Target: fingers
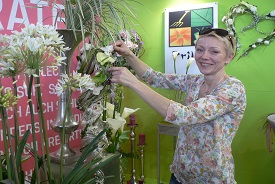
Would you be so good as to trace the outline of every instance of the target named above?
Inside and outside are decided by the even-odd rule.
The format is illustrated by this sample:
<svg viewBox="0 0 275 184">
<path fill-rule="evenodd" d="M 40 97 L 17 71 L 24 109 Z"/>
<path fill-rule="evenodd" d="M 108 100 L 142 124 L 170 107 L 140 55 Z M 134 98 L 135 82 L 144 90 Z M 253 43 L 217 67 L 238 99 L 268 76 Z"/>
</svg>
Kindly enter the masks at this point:
<svg viewBox="0 0 275 184">
<path fill-rule="evenodd" d="M 123 67 L 110 67 L 108 70 L 111 74 L 112 75 L 111 82 L 117 83 L 121 84 L 125 86 L 129 86 L 131 82 L 132 74 L 127 68 Z"/>
</svg>

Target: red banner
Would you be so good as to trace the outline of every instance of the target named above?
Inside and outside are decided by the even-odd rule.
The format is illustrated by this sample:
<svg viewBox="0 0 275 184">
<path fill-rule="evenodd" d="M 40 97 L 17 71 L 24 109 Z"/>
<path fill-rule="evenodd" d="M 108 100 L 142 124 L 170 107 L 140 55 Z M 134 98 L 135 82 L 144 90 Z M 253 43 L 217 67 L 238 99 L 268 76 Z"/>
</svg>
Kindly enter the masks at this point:
<svg viewBox="0 0 275 184">
<path fill-rule="evenodd" d="M 38 22 L 45 25 L 53 25 L 56 20 L 57 10 L 63 8 L 63 4 L 58 4 L 53 7 L 51 3 L 49 3 L 45 0 L 0 0 L 0 34 L 11 34 L 11 31 L 15 30 L 19 30 L 29 24 L 35 24 Z M 59 71 L 48 67 L 43 69 L 43 72 L 41 76 L 41 83 L 43 106 L 44 113 L 50 150 L 52 152 L 59 148 L 61 141 L 59 135 L 51 129 L 51 123 L 54 122 L 57 115 L 58 105 L 58 98 L 55 92 L 55 86 L 59 77 Z M 24 86 L 24 75 L 17 76 L 17 88 L 18 96 L 20 97 L 18 105 L 18 111 L 17 111 L 19 123 L 19 131 L 20 139 L 26 131 L 31 129 L 30 110 L 27 101 L 27 92 Z M 38 142 L 40 143 L 41 132 L 39 125 L 38 113 L 36 112 L 35 91 L 32 92 L 35 112 L 35 132 Z M 76 121 L 80 122 L 82 114 L 76 107 L 76 100 L 79 94 L 74 93 L 72 97 L 72 105 L 74 117 Z M 75 148 L 80 146 L 80 127 L 76 131 L 72 133 L 70 144 L 71 148 Z M 11 133 L 14 135 L 13 110 L 8 110 L 8 119 Z M 12 79 L 10 78 L 2 78 L 2 85 L 7 89 L 13 90 Z M 33 167 L 33 160 L 29 160 L 23 164 L 27 175 L 30 174 Z M 0 139 L 0 152 L 3 153 L 4 151 L 2 123 L 1 122 Z M 71 65 L 71 70 L 75 70 L 78 62 L 74 56 Z M 56 28 L 64 28 L 63 20 L 58 20 Z M 28 143 L 32 146 L 34 144 L 30 136 Z M 41 154 L 41 147 L 38 147 L 38 150 Z"/>
</svg>

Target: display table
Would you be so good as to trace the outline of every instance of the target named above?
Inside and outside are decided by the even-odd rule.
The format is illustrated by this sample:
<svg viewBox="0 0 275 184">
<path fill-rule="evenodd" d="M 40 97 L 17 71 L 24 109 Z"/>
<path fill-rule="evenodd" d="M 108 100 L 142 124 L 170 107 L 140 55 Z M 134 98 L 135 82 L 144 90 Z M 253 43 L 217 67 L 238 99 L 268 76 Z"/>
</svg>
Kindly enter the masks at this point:
<svg viewBox="0 0 275 184">
<path fill-rule="evenodd" d="M 108 159 L 114 159 L 102 167 L 101 171 L 104 173 L 104 176 L 113 176 L 109 178 L 105 178 L 104 183 L 105 184 L 119 184 L 120 182 L 120 161 L 119 159 L 120 155 L 118 154 L 106 154 L 108 155 L 104 156 L 100 162 L 104 161 Z M 52 169 L 58 184 L 59 182 L 59 177 L 60 169 L 60 165 L 55 163 L 51 163 L 52 165 Z M 74 167 L 76 163 L 72 163 L 74 164 L 71 164 L 63 166 L 63 173 L 65 177 L 69 174 L 69 173 Z"/>
<path fill-rule="evenodd" d="M 162 134 L 174 136 L 174 142 L 173 140 L 174 148 L 175 148 L 177 136 L 178 136 L 179 128 L 179 126 L 164 122 L 158 124 L 158 184 L 160 184 L 160 135 Z"/>
</svg>

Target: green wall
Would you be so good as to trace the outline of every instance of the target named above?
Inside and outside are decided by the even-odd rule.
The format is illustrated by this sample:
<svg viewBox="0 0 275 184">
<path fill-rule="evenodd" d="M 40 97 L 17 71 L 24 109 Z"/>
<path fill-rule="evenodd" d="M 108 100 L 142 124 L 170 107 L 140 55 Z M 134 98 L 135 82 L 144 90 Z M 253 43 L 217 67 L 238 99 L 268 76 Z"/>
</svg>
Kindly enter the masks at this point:
<svg viewBox="0 0 275 184">
<path fill-rule="evenodd" d="M 236 77 L 242 81 L 246 87 L 247 97 L 247 107 L 244 118 L 234 139 L 232 147 L 236 171 L 235 177 L 238 184 L 267 184 L 275 183 L 275 152 L 268 153 L 266 146 L 265 135 L 262 129 L 263 123 L 259 120 L 265 115 L 275 112 L 275 85 L 274 81 L 275 77 L 275 43 L 271 43 L 268 47 L 261 46 L 244 58 L 238 61 L 235 58 L 227 67 L 227 73 Z M 143 6 L 137 6 L 138 19 L 143 28 L 137 25 L 136 30 L 142 35 L 146 52 L 142 57 L 143 61 L 156 70 L 164 72 L 164 9 L 169 8 L 183 6 L 187 3 L 203 3 L 218 2 L 218 21 L 219 27 L 226 27 L 221 21 L 222 17 L 226 14 L 230 7 L 241 2 L 238 0 L 219 0 L 215 1 L 203 0 L 194 0 L 190 1 L 184 0 L 138 0 Z M 152 183 L 157 183 L 157 127 L 158 123 L 162 122 L 163 118 L 132 91 L 126 88 L 125 93 L 124 106 L 131 108 L 142 108 L 136 114 L 138 126 L 136 130 L 137 135 L 141 132 L 146 133 L 146 142 L 144 159 L 145 165 L 144 173 L 147 184 Z M 173 150 L 173 137 L 166 135 L 161 135 L 161 181 L 167 184 L 170 177 L 169 166 L 172 160 Z M 249 24 L 252 17 L 245 15 L 237 16 L 236 23 L 236 27 L 243 47 L 241 49 L 243 50 L 251 43 L 257 40 L 261 35 L 253 30 L 249 30 L 244 34 L 240 33 L 240 29 Z M 275 8 L 275 1 L 267 0 L 248 0 L 249 3 L 257 6 L 259 14 L 266 14 Z M 259 28 L 264 31 L 271 32 L 275 27 L 274 22 L 270 21 L 266 21 L 259 24 Z M 160 93 L 165 96 L 173 98 L 174 91 L 155 89 Z M 140 160 L 136 160 L 136 177 L 139 179 L 141 171 L 140 166 Z M 131 166 L 129 163 L 127 172 L 126 181 L 131 173 Z M 122 147 L 126 150 L 130 151 L 130 144 L 128 143 Z"/>
</svg>

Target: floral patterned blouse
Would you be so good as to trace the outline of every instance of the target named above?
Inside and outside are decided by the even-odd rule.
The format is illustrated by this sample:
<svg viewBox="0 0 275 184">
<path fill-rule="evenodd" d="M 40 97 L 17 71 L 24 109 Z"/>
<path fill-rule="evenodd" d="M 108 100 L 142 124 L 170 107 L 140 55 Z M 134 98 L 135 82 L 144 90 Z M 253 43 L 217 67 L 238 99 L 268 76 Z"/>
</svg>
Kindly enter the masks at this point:
<svg viewBox="0 0 275 184">
<path fill-rule="evenodd" d="M 184 91 L 186 94 L 185 100 L 183 104 L 175 102 L 171 100 L 170 105 L 167 110 L 165 121 L 181 126 L 178 136 L 177 144 L 172 165 L 171 164 L 170 169 L 180 183 L 197 184 L 232 184 L 236 183 L 234 176 L 234 162 L 231 150 L 231 144 L 245 111 L 246 105 L 246 95 L 244 86 L 238 79 L 231 77 L 227 79 L 216 87 L 210 94 L 202 98 L 198 98 L 200 87 L 203 83 L 204 79 L 203 75 L 181 75 L 165 74 L 152 70 L 150 67 L 145 74 L 140 78 L 153 87 L 162 88 L 166 88 Z"/>
</svg>

